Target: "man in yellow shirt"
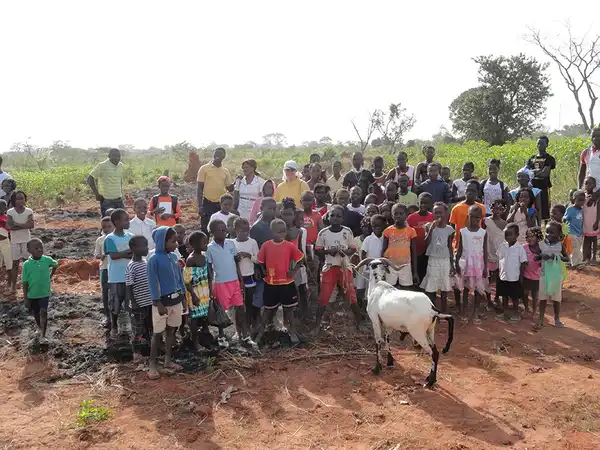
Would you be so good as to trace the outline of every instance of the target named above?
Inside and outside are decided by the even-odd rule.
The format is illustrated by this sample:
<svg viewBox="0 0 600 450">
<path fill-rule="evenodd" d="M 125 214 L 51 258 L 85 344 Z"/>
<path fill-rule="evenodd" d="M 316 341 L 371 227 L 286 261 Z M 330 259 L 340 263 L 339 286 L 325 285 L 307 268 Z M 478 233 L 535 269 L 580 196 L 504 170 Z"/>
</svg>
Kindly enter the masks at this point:
<svg viewBox="0 0 600 450">
<path fill-rule="evenodd" d="M 197 179 L 197 193 L 198 213 L 201 218 L 201 228 L 207 234 L 208 223 L 212 215 L 220 210 L 220 197 L 227 192 L 233 192 L 234 187 L 232 178 L 228 169 L 222 166 L 222 162 L 226 157 L 226 149 L 219 147 L 213 152 L 213 160 L 209 163 L 204 165 L 199 169 Z"/>
<path fill-rule="evenodd" d="M 297 177 L 297 162 L 289 160 L 285 162 L 283 170 L 285 178 L 283 182 L 278 185 L 275 191 L 275 199 L 279 204 L 285 198 L 293 198 L 298 208 L 301 206 L 301 196 L 303 192 L 310 191 L 310 188 L 306 182 Z"/>
<path fill-rule="evenodd" d="M 121 154 L 118 149 L 112 148 L 109 152 L 108 159 L 98 164 L 90 173 L 87 179 L 87 182 L 96 198 L 100 202 L 101 214 L 103 218 L 108 208 L 125 208 L 123 201 L 123 171 L 124 167 L 121 161 Z"/>
</svg>

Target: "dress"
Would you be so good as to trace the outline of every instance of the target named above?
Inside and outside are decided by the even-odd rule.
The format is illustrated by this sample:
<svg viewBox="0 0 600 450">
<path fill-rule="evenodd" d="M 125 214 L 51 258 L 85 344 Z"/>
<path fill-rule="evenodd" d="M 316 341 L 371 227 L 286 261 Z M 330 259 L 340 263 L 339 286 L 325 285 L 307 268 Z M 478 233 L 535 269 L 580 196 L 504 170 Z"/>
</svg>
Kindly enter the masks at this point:
<svg viewBox="0 0 600 450">
<path fill-rule="evenodd" d="M 600 235 L 600 230 L 594 230 L 594 224 L 596 220 L 597 212 L 597 203 L 595 203 L 591 206 L 587 206 L 587 198 L 584 204 L 583 209 L 583 235 L 586 237 L 594 237 Z"/>
<path fill-rule="evenodd" d="M 486 226 L 486 230 L 488 235 L 487 245 L 488 249 L 488 270 L 493 271 L 497 270 L 498 266 L 498 252 L 499 246 L 505 241 L 504 234 L 504 230 L 498 227 L 492 218 L 493 217 L 486 217 L 484 221 Z"/>
<path fill-rule="evenodd" d="M 210 294 L 209 290 L 208 267 L 207 260 L 202 267 L 185 267 L 183 271 L 184 284 L 192 284 L 192 289 L 199 299 L 199 305 L 197 306 L 193 304 L 192 297 L 190 293 L 186 291 L 186 299 L 189 312 L 189 317 L 195 319 L 207 316 L 208 312 L 209 300 Z"/>
<path fill-rule="evenodd" d="M 428 258 L 428 264 L 426 273 L 420 286 L 425 292 L 432 293 L 437 293 L 438 290 L 442 292 L 448 292 L 452 290 L 452 284 L 450 274 L 450 250 L 448 246 L 448 240 L 454 233 L 454 229 L 448 225 L 444 228 L 436 227 L 431 231 L 431 239 L 426 251 Z"/>
<path fill-rule="evenodd" d="M 487 277 L 483 277 L 484 261 L 484 253 L 483 248 L 486 231 L 482 228 L 475 232 L 470 231 L 466 226 L 460 230 L 463 250 L 459 265 L 461 272 L 460 277 L 457 277 L 457 287 L 462 290 L 466 288 L 470 290 L 476 290 L 481 294 L 485 294 L 487 287 Z"/>
</svg>

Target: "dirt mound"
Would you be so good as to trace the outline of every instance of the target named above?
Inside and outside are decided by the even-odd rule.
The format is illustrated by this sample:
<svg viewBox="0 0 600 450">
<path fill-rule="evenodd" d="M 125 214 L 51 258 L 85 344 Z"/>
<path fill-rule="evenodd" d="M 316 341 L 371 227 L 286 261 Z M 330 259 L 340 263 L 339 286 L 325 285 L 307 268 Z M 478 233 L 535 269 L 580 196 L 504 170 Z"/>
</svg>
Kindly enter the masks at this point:
<svg viewBox="0 0 600 450">
<path fill-rule="evenodd" d="M 94 229 L 49 229 L 39 228 L 31 230 L 32 236 L 41 239 L 44 244 L 46 254 L 56 259 L 68 258 L 72 259 L 79 258 L 92 258 L 96 239 L 100 236 L 100 232 L 99 227 Z"/>
<path fill-rule="evenodd" d="M 195 182 L 197 179 L 198 172 L 202 164 L 201 163 L 198 154 L 194 152 L 189 152 L 188 159 L 188 166 L 185 172 L 184 177 L 184 182 Z"/>
<path fill-rule="evenodd" d="M 90 280 L 90 279 L 99 277 L 99 271 L 100 261 L 87 259 L 79 260 L 68 260 L 64 259 L 59 261 L 59 265 L 55 275 L 58 281 L 64 283 Z"/>
</svg>

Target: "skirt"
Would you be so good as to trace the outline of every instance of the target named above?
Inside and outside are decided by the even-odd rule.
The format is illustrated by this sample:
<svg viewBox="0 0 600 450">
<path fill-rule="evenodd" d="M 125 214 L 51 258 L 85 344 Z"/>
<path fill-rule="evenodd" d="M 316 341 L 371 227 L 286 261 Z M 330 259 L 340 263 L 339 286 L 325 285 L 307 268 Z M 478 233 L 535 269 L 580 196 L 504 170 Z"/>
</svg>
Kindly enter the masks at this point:
<svg viewBox="0 0 600 450">
<path fill-rule="evenodd" d="M 439 291 L 444 292 L 448 292 L 452 290 L 452 284 L 450 276 L 450 261 L 448 257 L 438 257 L 430 256 L 428 262 L 426 274 L 420 286 L 425 292 L 432 293 L 437 293 Z"/>
</svg>

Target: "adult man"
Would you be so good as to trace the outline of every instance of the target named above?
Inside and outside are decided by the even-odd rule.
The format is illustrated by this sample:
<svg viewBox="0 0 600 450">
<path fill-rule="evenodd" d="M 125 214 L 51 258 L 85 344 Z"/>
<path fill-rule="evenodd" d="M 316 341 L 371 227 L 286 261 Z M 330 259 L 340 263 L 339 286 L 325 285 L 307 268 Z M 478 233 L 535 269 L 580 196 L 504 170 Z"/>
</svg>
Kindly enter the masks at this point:
<svg viewBox="0 0 600 450">
<path fill-rule="evenodd" d="M 108 208 L 118 209 L 119 208 L 124 209 L 123 196 L 123 173 L 124 167 L 121 161 L 121 154 L 118 149 L 112 148 L 109 152 L 108 159 L 98 164 L 90 173 L 87 179 L 87 183 L 90 187 L 95 197 L 100 203 L 101 214 L 103 218 Z"/>
<path fill-rule="evenodd" d="M 540 136 L 537 141 L 537 146 L 538 154 L 531 157 L 526 163 L 526 167 L 532 171 L 534 175 L 531 182 L 533 187 L 540 189 L 541 209 L 541 218 L 547 221 L 550 217 L 550 209 L 549 188 L 552 186 L 550 177 L 551 171 L 556 168 L 556 163 L 555 158 L 546 152 L 549 141 L 548 136 Z"/>
<path fill-rule="evenodd" d="M 363 167 L 364 161 L 363 154 L 359 152 L 355 152 L 352 159 L 353 169 L 351 170 L 345 175 L 342 183 L 344 188 L 349 190 L 355 186 L 359 186 L 363 193 L 363 198 L 367 195 L 369 186 L 375 183 L 375 179 L 371 171 Z"/>
<path fill-rule="evenodd" d="M 1 188 L 2 182 L 6 179 L 12 178 L 10 176 L 7 172 L 2 171 L 2 166 L 3 160 L 1 156 L 0 157 L 0 198 L 5 196 L 6 194 L 6 192 Z"/>
<path fill-rule="evenodd" d="M 274 197 L 279 204 L 284 198 L 293 198 L 298 208 L 300 207 L 301 201 L 301 194 L 306 191 L 310 191 L 310 188 L 306 182 L 297 177 L 297 163 L 291 160 L 285 162 L 283 168 L 285 176 L 285 180 L 277 186 Z"/>
<path fill-rule="evenodd" d="M 592 139 L 592 145 L 584 150 L 581 155 L 580 162 L 580 167 L 578 179 L 579 188 L 584 190 L 584 180 L 588 175 L 596 180 L 596 187 L 600 186 L 600 128 L 595 128 L 592 132 L 591 141 Z M 600 190 L 597 189 L 594 194 L 592 201 L 597 201 L 600 197 Z"/>
<path fill-rule="evenodd" d="M 219 147 L 213 152 L 213 160 L 199 169 L 197 179 L 197 195 L 198 213 L 201 217 L 201 228 L 206 234 L 208 231 L 208 224 L 211 216 L 220 210 L 220 197 L 227 192 L 233 192 L 234 186 L 229 170 L 221 165 L 226 156 L 226 149 Z"/>
</svg>

